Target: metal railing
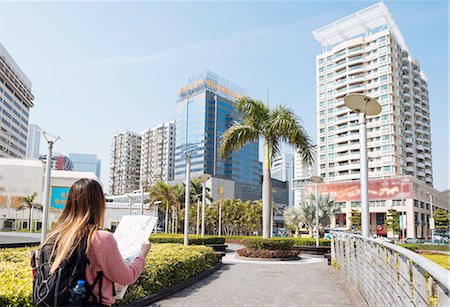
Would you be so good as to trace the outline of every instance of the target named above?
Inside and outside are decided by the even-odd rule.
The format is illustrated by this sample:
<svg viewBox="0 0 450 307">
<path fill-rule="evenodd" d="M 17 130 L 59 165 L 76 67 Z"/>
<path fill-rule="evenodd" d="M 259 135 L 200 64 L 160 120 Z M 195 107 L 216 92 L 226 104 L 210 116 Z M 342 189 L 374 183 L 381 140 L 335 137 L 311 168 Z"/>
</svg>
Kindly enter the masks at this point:
<svg viewBox="0 0 450 307">
<path fill-rule="evenodd" d="M 379 241 L 369 238 L 364 238 L 358 235 L 342 232 L 331 232 L 331 249 L 332 265 L 345 279 L 356 287 L 370 306 L 449 306 L 450 271 L 425 258 L 411 251 L 396 245 Z"/>
</svg>

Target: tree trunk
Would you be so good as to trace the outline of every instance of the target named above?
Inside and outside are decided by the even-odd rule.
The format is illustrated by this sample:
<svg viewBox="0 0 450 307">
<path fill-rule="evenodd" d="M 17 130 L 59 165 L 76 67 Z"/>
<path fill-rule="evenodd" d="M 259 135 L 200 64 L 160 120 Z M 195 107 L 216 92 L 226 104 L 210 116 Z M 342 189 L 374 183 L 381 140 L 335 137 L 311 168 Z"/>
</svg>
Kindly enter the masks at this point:
<svg viewBox="0 0 450 307">
<path fill-rule="evenodd" d="M 31 233 L 32 229 L 31 231 L 31 217 L 32 207 L 29 207 L 29 218 L 28 221 L 29 219 L 28 223 L 29 225 L 28 226 L 30 227 L 28 227 Z"/>
<path fill-rule="evenodd" d="M 309 237 L 312 238 L 313 238 L 313 227 L 312 226 L 308 226 L 309 233 Z"/>
<path fill-rule="evenodd" d="M 271 230 L 272 222 L 272 185 L 270 171 L 270 166 L 269 147 L 266 139 L 265 154 L 265 158 L 263 175 L 262 198 L 262 203 L 263 219 L 262 223 L 263 233 L 262 238 L 271 238 L 272 236 Z"/>
</svg>

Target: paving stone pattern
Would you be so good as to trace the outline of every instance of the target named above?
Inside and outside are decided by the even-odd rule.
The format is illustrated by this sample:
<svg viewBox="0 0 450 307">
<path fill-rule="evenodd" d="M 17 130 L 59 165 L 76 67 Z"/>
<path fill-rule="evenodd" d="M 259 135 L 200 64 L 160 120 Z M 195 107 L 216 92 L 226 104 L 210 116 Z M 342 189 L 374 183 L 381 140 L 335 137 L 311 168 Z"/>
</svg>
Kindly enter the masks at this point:
<svg viewBox="0 0 450 307">
<path fill-rule="evenodd" d="M 347 293 L 340 285 L 333 275 L 329 273 L 329 269 L 325 260 L 310 262 L 306 261 L 302 264 L 279 264 L 244 263 L 236 261 L 230 261 L 234 254 L 228 252 L 221 269 L 203 280 L 177 293 L 170 297 L 155 303 L 151 306 L 158 307 L 205 306 L 281 306 L 322 306 L 326 307 L 353 306 Z M 237 248 L 232 245 L 232 249 Z"/>
</svg>

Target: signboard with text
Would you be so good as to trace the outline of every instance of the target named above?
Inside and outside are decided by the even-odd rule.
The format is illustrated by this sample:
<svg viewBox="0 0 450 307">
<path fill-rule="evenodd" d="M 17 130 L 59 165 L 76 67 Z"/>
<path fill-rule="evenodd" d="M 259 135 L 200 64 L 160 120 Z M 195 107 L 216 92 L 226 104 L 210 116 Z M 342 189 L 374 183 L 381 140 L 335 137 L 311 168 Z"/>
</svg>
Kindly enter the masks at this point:
<svg viewBox="0 0 450 307">
<path fill-rule="evenodd" d="M 412 179 L 407 177 L 403 178 L 393 178 L 387 179 L 369 180 L 369 200 L 387 200 L 407 198 L 412 198 Z M 336 202 L 358 201 L 361 199 L 360 186 L 360 182 L 355 180 L 356 181 L 350 181 L 325 184 L 319 184 L 319 193 L 328 193 L 333 196 Z M 306 188 L 306 194 L 315 193 L 315 186 L 309 184 Z"/>
<path fill-rule="evenodd" d="M 70 188 L 68 187 L 57 187 L 53 186 L 52 188 L 51 186 L 51 191 L 50 208 L 52 209 L 63 210 L 65 206 L 67 201 Z"/>
</svg>

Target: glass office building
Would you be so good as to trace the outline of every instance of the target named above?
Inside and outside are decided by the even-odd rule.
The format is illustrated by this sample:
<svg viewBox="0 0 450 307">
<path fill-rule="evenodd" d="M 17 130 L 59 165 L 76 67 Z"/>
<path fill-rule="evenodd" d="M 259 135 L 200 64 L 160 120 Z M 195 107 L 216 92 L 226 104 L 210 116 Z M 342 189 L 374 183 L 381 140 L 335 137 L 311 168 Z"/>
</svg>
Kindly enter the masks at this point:
<svg viewBox="0 0 450 307">
<path fill-rule="evenodd" d="M 100 178 L 101 162 L 97 157 L 95 154 L 70 153 L 69 155 L 69 159 L 73 162 L 73 170 L 75 171 L 90 172 L 95 173 L 98 178 Z"/>
<path fill-rule="evenodd" d="M 248 199 L 252 200 L 261 198 L 261 167 L 259 161 L 259 142 L 254 142 L 245 146 L 238 152 L 232 152 L 227 159 L 220 158 L 218 153 L 220 146 L 221 136 L 234 122 L 239 120 L 239 116 L 234 106 L 236 101 L 243 95 L 247 95 L 247 91 L 209 71 L 205 71 L 189 79 L 188 85 L 180 89 L 176 109 L 176 138 L 175 161 L 175 180 L 185 180 L 186 151 L 191 155 L 191 179 L 206 173 L 213 175 L 213 177 L 235 180 L 235 198 Z"/>
</svg>

